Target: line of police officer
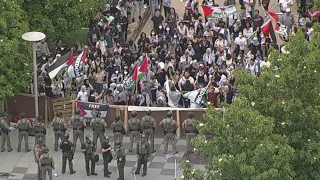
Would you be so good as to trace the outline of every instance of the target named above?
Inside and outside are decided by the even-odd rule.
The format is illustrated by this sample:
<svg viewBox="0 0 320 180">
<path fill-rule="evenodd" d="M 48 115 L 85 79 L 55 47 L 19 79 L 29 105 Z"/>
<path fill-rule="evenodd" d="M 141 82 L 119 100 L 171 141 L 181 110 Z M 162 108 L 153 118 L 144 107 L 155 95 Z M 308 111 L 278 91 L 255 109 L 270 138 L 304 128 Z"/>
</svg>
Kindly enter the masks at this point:
<svg viewBox="0 0 320 180">
<path fill-rule="evenodd" d="M 62 117 L 62 113 L 57 113 L 51 124 L 55 135 L 54 150 L 57 151 L 59 138 L 64 140 L 59 144 L 63 154 L 62 159 L 62 173 L 65 173 L 67 159 L 69 162 L 70 175 L 74 173 L 72 161 L 78 137 L 82 145 L 81 150 L 85 155 L 86 172 L 88 176 L 93 175 L 97 175 L 95 172 L 95 163 L 100 159 L 96 152 L 97 140 L 99 137 L 102 149 L 104 164 L 104 176 L 109 177 L 108 163 L 112 161 L 111 147 L 109 143 L 109 138 L 104 136 L 105 130 L 107 126 L 106 122 L 101 118 L 99 112 L 94 112 L 94 118 L 90 123 L 93 128 L 93 140 L 88 136 L 84 139 L 84 130 L 86 127 L 86 123 L 83 117 L 80 116 L 80 111 L 76 111 L 75 115 L 71 118 L 70 123 L 73 127 L 73 144 L 69 139 L 69 135 L 64 133 L 67 129 L 67 124 Z M 145 176 L 147 172 L 147 161 L 151 153 L 155 152 L 154 145 L 154 136 L 156 125 L 156 121 L 151 115 L 150 109 L 140 122 L 135 111 L 132 112 L 127 127 L 130 139 L 130 146 L 129 151 L 132 152 L 134 140 L 138 141 L 137 148 L 138 165 L 135 174 L 139 174 L 141 166 L 143 165 L 143 171 L 142 176 Z M 45 146 L 45 140 L 46 130 L 42 117 L 38 117 L 33 126 L 35 133 L 36 144 L 35 149 L 35 158 L 38 165 L 38 177 L 44 179 L 47 171 L 51 180 L 52 178 L 52 170 L 54 163 L 52 157 Z M 119 174 L 119 180 L 124 180 L 124 168 L 126 160 L 126 156 L 122 141 L 125 133 L 125 126 L 118 115 L 110 127 L 114 134 L 115 160 L 116 158 Z M 172 112 L 168 110 L 166 118 L 162 120 L 159 124 L 162 128 L 164 133 L 164 155 L 168 150 L 168 141 L 172 142 L 173 153 L 178 153 L 176 146 L 176 131 L 178 127 L 176 121 L 172 119 Z M 18 151 L 21 151 L 21 143 L 23 136 L 25 140 L 25 151 L 29 152 L 28 142 L 29 130 L 31 126 L 30 122 L 26 119 L 24 113 L 20 113 L 21 118 L 17 124 L 19 131 Z M 186 140 L 187 144 L 186 153 L 192 152 L 191 139 L 195 137 L 198 132 L 193 122 L 194 113 L 188 113 L 189 118 L 184 121 L 182 125 L 186 132 Z M 1 144 L 1 150 L 3 153 L 5 141 L 6 142 L 9 153 L 12 149 L 10 143 L 10 138 L 9 134 L 10 130 L 6 112 L 0 118 L 0 127 L 2 131 Z M 150 138 L 151 146 L 148 142 Z M 91 163 L 91 172 L 90 169 L 90 161 Z"/>
</svg>

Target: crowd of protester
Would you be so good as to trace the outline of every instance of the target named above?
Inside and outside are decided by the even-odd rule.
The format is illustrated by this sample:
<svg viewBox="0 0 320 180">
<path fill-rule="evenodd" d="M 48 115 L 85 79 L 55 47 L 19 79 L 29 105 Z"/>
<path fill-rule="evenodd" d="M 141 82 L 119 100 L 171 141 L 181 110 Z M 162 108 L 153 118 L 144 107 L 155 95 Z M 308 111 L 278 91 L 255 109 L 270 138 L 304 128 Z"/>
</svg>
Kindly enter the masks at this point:
<svg viewBox="0 0 320 180">
<path fill-rule="evenodd" d="M 235 68 L 243 68 L 253 75 L 260 75 L 260 69 L 270 67 L 268 55 L 271 48 L 279 48 L 270 38 L 260 31 L 265 19 L 255 7 L 262 3 L 263 7 L 267 10 L 270 1 L 264 0 L 257 2 L 250 0 L 240 0 L 241 7 L 236 16 L 229 17 L 228 21 L 224 19 L 212 19 L 204 17 L 200 10 L 201 3 L 191 0 L 186 1 L 184 14 L 177 14 L 174 7 L 171 7 L 171 0 L 151 0 L 150 4 L 152 11 L 152 32 L 142 32 L 140 36 L 136 42 L 127 39 L 128 25 L 136 19 L 141 19 L 141 14 L 144 2 L 137 0 L 133 2 L 119 2 L 117 7 L 109 5 L 90 22 L 88 36 L 88 42 L 77 41 L 73 47 L 73 51 L 76 55 L 83 51 L 87 52 L 87 62 L 82 65 L 83 77 L 71 78 L 60 75 L 51 80 L 45 70 L 60 57 L 64 48 L 59 40 L 57 44 L 56 52 L 52 53 L 57 55 L 52 56 L 45 41 L 39 42 L 38 47 L 38 63 L 40 63 L 38 70 L 38 88 L 41 96 L 63 96 L 82 101 L 96 102 L 120 105 L 153 106 L 164 107 L 190 107 L 190 100 L 183 94 L 205 87 L 210 87 L 206 96 L 207 102 L 217 107 L 223 102 L 232 103 L 239 94 L 235 86 L 235 80 L 233 75 Z M 293 27 L 298 27 L 305 30 L 307 39 L 312 39 L 312 23 L 318 19 L 310 16 L 309 11 L 310 6 L 299 8 L 299 21 L 295 22 L 294 17 L 291 13 L 292 0 L 279 0 L 280 10 L 284 13 L 280 17 L 280 23 L 286 27 L 288 34 L 293 33 Z M 136 63 L 140 63 L 146 58 L 148 59 L 150 72 L 138 82 L 136 88 L 127 89 L 124 82 L 130 77 Z M 217 6 L 213 0 L 204 0 L 202 5 Z M 237 2 L 232 0 L 226 0 L 225 5 L 233 5 Z M 160 3 L 164 13 L 159 9 Z M 138 14 L 134 13 L 137 9 Z"/>
</svg>

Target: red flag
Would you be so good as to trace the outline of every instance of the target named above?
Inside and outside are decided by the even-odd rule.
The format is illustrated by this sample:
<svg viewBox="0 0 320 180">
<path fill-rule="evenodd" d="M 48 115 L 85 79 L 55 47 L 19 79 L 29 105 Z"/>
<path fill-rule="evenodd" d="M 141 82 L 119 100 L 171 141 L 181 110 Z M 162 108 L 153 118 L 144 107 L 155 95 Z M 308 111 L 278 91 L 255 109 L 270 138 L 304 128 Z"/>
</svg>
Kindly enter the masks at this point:
<svg viewBox="0 0 320 180">
<path fill-rule="evenodd" d="M 266 37 L 268 37 L 270 33 L 271 21 L 270 19 L 262 25 L 260 29 L 262 30 L 260 31 L 264 33 Z"/>
<path fill-rule="evenodd" d="M 68 65 L 73 65 L 74 63 L 73 50 L 72 51 L 71 49 L 70 54 L 68 61 L 65 63 Z"/>
<path fill-rule="evenodd" d="M 135 67 L 132 75 L 132 79 L 133 81 L 137 81 L 138 79 L 138 62 Z"/>
<path fill-rule="evenodd" d="M 82 63 L 86 62 L 87 56 L 87 50 L 85 50 L 81 58 L 81 62 L 84 62 Z"/>
<path fill-rule="evenodd" d="M 146 73 L 148 73 L 149 72 L 148 67 L 148 61 L 147 57 L 145 57 L 141 64 L 139 68 L 139 72 Z"/>
<path fill-rule="evenodd" d="M 213 8 L 212 8 L 208 6 L 202 6 L 203 12 L 205 16 L 206 17 L 210 16 L 214 11 Z"/>
<path fill-rule="evenodd" d="M 261 26 L 261 32 L 263 32 L 264 33 L 266 37 L 270 37 L 273 43 L 276 44 L 277 44 L 277 40 L 274 29 L 270 18 L 268 21 Z"/>
<path fill-rule="evenodd" d="M 271 18 L 272 19 L 274 20 L 276 25 L 275 26 L 275 30 L 279 30 L 278 20 L 278 16 L 275 12 L 268 10 L 267 13 Z"/>
</svg>

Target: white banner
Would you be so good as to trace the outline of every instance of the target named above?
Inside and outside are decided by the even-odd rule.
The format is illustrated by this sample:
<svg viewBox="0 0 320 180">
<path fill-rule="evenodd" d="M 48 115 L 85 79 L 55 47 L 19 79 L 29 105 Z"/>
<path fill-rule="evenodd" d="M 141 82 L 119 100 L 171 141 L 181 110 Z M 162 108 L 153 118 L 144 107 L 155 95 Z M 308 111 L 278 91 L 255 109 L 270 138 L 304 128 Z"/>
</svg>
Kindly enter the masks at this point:
<svg viewBox="0 0 320 180">
<path fill-rule="evenodd" d="M 182 111 L 206 111 L 207 108 L 180 108 L 164 107 L 151 107 L 135 106 L 128 106 L 128 111 L 149 111 L 147 110 L 156 111 L 170 111 L 168 110 L 175 111 L 177 110 Z"/>
</svg>

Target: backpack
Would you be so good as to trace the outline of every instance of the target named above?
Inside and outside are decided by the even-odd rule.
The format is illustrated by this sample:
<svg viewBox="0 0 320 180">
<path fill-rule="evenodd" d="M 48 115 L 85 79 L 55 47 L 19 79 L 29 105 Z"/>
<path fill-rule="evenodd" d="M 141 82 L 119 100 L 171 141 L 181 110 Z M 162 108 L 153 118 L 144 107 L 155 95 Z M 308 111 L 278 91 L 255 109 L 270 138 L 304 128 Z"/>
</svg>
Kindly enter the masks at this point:
<svg viewBox="0 0 320 180">
<path fill-rule="evenodd" d="M 52 162 L 50 157 L 48 153 L 46 153 L 42 155 L 42 161 L 41 162 L 43 166 L 51 166 Z"/>
<path fill-rule="evenodd" d="M 139 124 L 136 118 L 131 118 L 129 121 L 129 129 L 132 131 L 138 131 L 140 127 L 139 128 Z"/>
<path fill-rule="evenodd" d="M 60 119 L 57 123 L 57 117 L 54 121 L 53 126 L 54 126 L 54 130 L 57 131 L 61 130 L 61 128 Z"/>
<path fill-rule="evenodd" d="M 115 122 L 114 127 L 114 131 L 117 132 L 123 132 L 124 128 L 123 130 L 123 124 L 119 121 L 117 122 Z"/>
<path fill-rule="evenodd" d="M 78 129 L 83 127 L 83 123 L 81 121 L 79 116 L 75 116 L 74 119 L 73 123 L 73 127 Z"/>
<path fill-rule="evenodd" d="M 94 128 L 94 130 L 98 131 L 102 131 L 104 129 L 103 126 L 103 125 L 100 118 L 95 118 L 93 126 Z"/>
<path fill-rule="evenodd" d="M 28 121 L 24 118 L 22 119 L 21 120 L 21 121 L 19 125 L 19 130 L 28 130 L 29 128 L 29 126 Z"/>
<path fill-rule="evenodd" d="M 42 133 L 44 130 L 43 124 L 38 122 L 34 125 L 34 129 L 35 133 Z"/>
<path fill-rule="evenodd" d="M 195 133 L 196 131 L 195 127 L 192 123 L 192 120 L 190 119 L 188 119 L 186 123 L 186 127 L 185 128 L 186 133 Z"/>
<path fill-rule="evenodd" d="M 148 129 L 153 127 L 153 124 L 151 120 L 151 117 L 145 117 L 144 126 L 145 129 Z"/>
<path fill-rule="evenodd" d="M 175 126 L 173 122 L 172 123 L 172 119 L 168 118 L 165 120 L 164 129 L 165 131 L 171 133 L 169 132 L 173 132 L 175 130 Z"/>
<path fill-rule="evenodd" d="M 147 146 L 143 143 L 139 143 L 139 149 L 138 150 L 139 154 L 144 155 L 148 153 L 147 150 Z"/>
</svg>

